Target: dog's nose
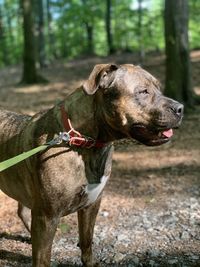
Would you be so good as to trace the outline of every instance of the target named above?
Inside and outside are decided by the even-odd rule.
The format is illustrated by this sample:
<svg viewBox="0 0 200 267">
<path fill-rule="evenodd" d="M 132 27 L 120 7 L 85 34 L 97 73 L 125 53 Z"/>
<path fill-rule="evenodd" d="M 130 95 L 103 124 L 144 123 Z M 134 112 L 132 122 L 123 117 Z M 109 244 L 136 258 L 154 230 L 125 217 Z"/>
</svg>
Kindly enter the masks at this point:
<svg viewBox="0 0 200 267">
<path fill-rule="evenodd" d="M 183 104 L 177 102 L 172 106 L 172 110 L 179 116 L 182 117 L 183 115 L 184 108 Z"/>
</svg>

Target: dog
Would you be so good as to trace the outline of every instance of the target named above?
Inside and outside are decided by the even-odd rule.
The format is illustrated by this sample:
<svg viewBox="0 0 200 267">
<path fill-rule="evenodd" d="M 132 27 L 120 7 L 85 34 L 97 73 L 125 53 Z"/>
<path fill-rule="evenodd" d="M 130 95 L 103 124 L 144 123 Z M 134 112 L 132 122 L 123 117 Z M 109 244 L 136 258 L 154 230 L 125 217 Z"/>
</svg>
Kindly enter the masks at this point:
<svg viewBox="0 0 200 267">
<path fill-rule="evenodd" d="M 81 87 L 77 89 L 63 101 L 47 111 L 40 112 L 34 116 L 27 116 L 4 110 L 0 110 L 0 162 L 7 159 L 53 140 L 60 131 L 66 137 L 39 154 L 35 155 L 0 173 L 0 189 L 19 203 L 18 213 L 27 229 L 31 231 L 32 249 L 32 264 L 36 267 L 46 267 L 50 266 L 52 244 L 57 227 L 60 218 L 74 212 L 78 212 L 79 244 L 81 251 L 81 259 L 84 266 L 88 267 L 97 266 L 92 254 L 92 241 L 95 222 L 100 205 L 102 193 L 111 172 L 113 141 L 125 138 L 132 138 L 145 145 L 152 146 L 162 145 L 170 140 L 173 134 L 173 129 L 180 126 L 183 115 L 183 104 L 164 96 L 161 92 L 159 82 L 149 73 L 140 67 L 129 64 L 120 65 L 112 64 L 101 64 L 95 66 L 88 78 Z M 26 213 L 27 209 L 31 209 L 31 224 Z"/>
</svg>

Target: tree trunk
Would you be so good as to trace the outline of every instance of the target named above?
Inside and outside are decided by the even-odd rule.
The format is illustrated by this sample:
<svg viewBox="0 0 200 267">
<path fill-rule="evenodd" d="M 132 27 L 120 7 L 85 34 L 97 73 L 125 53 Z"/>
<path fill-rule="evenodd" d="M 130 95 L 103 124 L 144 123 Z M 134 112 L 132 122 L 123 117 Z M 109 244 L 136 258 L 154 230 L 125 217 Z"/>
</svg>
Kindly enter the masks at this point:
<svg viewBox="0 0 200 267">
<path fill-rule="evenodd" d="M 3 62 L 6 66 L 7 65 L 9 64 L 9 60 L 8 55 L 9 54 L 7 50 L 6 39 L 4 27 L 3 18 L 1 7 L 0 8 L 0 46 L 2 57 Z"/>
<path fill-rule="evenodd" d="M 106 0 L 106 31 L 107 37 L 108 53 L 111 54 L 115 52 L 115 50 L 113 44 L 112 32 L 111 27 L 111 0 Z"/>
<path fill-rule="evenodd" d="M 165 0 L 165 34 L 166 56 L 166 94 L 171 97 L 190 105 L 192 104 L 191 78 L 191 73 L 189 52 L 188 29 L 188 0 Z"/>
<path fill-rule="evenodd" d="M 69 56 L 68 43 L 66 31 L 65 22 L 61 23 L 63 24 L 60 24 L 61 32 L 61 41 L 60 54 L 61 58 L 67 58 L 65 57 Z M 62 14 L 65 4 L 63 1 L 62 4 L 61 4 L 59 9 L 59 13 Z"/>
<path fill-rule="evenodd" d="M 139 52 L 140 60 L 141 64 L 143 64 L 145 56 L 145 52 L 143 42 L 142 25 L 143 16 L 142 11 L 142 4 L 143 0 L 138 0 L 138 38 Z"/>
<path fill-rule="evenodd" d="M 22 83 L 33 84 L 33 83 L 37 83 L 39 81 L 36 69 L 35 45 L 34 34 L 33 13 L 32 15 L 33 5 L 33 0 L 21 0 L 23 16 L 23 25 L 24 41 L 24 45 L 23 68 L 23 72 Z"/>
<path fill-rule="evenodd" d="M 10 50 L 16 50 L 16 41 L 13 34 L 12 22 L 13 16 L 13 11 L 11 7 L 12 7 L 8 1 L 4 1 L 4 8 L 7 12 L 6 17 L 7 38 L 8 46 L 8 51 L 7 51 L 9 55 L 9 63 L 15 63 L 16 59 L 12 54 Z"/>
<path fill-rule="evenodd" d="M 87 15 L 85 18 L 84 16 L 83 22 L 85 26 L 87 37 L 87 44 L 86 53 L 90 55 L 93 55 L 94 53 L 94 48 L 93 31 L 94 28 L 91 22 L 87 20 Z M 84 8 L 84 10 L 88 9 L 89 8 L 87 4 L 87 0 L 81 0 L 82 4 Z"/>
<path fill-rule="evenodd" d="M 37 0 L 38 22 L 37 20 L 38 36 L 38 57 L 39 63 L 41 68 L 45 67 L 45 45 L 44 28 L 44 15 L 43 0 Z"/>
<path fill-rule="evenodd" d="M 87 22 L 85 23 L 87 34 L 87 53 L 91 55 L 95 54 L 94 53 L 94 49 L 93 34 L 93 26 Z"/>
<path fill-rule="evenodd" d="M 55 40 L 52 28 L 52 18 L 51 9 L 50 11 L 51 4 L 50 0 L 47 0 L 47 21 L 48 37 L 48 41 L 50 57 L 52 57 L 52 54 L 54 58 L 58 58 L 57 52 L 54 43 L 55 45 Z"/>
</svg>

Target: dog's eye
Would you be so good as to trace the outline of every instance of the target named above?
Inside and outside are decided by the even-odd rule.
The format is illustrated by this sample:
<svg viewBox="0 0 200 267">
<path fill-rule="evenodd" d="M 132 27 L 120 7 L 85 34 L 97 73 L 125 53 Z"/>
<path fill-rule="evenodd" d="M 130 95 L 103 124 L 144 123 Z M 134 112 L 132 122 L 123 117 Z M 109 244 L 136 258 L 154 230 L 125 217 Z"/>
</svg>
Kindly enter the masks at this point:
<svg viewBox="0 0 200 267">
<path fill-rule="evenodd" d="M 139 94 L 141 94 L 145 95 L 149 94 L 149 93 L 147 89 L 144 89 L 140 91 Z"/>
</svg>

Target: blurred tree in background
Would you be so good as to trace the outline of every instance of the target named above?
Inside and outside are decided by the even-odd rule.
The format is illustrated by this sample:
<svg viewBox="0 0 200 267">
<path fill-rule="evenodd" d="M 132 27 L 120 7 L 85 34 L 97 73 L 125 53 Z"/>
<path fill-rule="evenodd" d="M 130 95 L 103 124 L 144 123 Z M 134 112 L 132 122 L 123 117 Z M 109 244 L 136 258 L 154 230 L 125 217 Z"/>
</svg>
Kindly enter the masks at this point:
<svg viewBox="0 0 200 267">
<path fill-rule="evenodd" d="M 35 57 L 36 50 L 34 34 L 34 29 L 33 14 L 32 9 L 33 11 L 33 1 L 31 0 L 21 0 L 21 4 L 23 20 L 24 39 L 24 43 L 23 64 L 24 62 L 23 68 L 23 72 L 22 83 L 33 83 L 37 82 L 36 60 L 36 55 Z"/>
<path fill-rule="evenodd" d="M 166 0 L 166 6 L 164 0 L 59 0 L 0 0 L 0 67 L 14 64 L 21 63 L 24 55 L 26 59 L 31 59 L 37 68 L 42 68 L 46 66 L 55 59 L 71 59 L 77 57 L 96 55 L 103 56 L 115 53 L 127 52 L 138 54 L 140 59 L 140 63 L 144 63 L 145 55 L 150 52 L 157 52 L 164 53 L 166 44 L 166 53 L 172 54 L 172 50 L 167 48 L 173 28 L 178 29 L 182 22 L 177 27 L 173 26 L 173 21 L 180 20 L 188 16 L 188 10 L 181 13 L 178 3 L 184 0 L 172 1 L 174 0 Z M 195 49 L 199 48 L 200 27 L 197 26 L 200 20 L 200 0 L 195 0 L 189 1 L 185 0 L 189 7 L 189 29 L 186 28 L 183 30 L 189 34 L 190 42 L 190 49 Z M 29 56 L 25 51 L 26 36 L 25 31 L 26 25 L 23 26 L 24 9 L 22 3 L 27 1 L 32 2 L 31 13 L 33 17 L 33 36 L 32 40 L 34 48 L 27 49 Z M 176 97 L 185 102 L 189 102 L 188 89 L 182 89 L 186 91 L 177 93 Z M 168 83 L 166 83 L 167 92 L 171 95 L 173 90 Z M 174 7 L 174 11 L 169 13 L 170 2 Z M 189 57 L 185 55 L 186 64 L 189 64 Z M 174 80 L 168 76 L 167 81 Z M 26 69 L 30 67 L 30 61 Z M 176 37 L 172 36 L 177 43 Z M 31 31 L 30 26 L 26 28 Z M 27 62 L 23 62 L 25 67 Z M 171 75 L 168 70 L 167 75 Z M 191 83 L 188 79 L 187 84 Z"/>
<path fill-rule="evenodd" d="M 179 100 L 185 103 L 192 104 L 191 81 L 191 70 L 189 52 L 188 29 L 188 0 L 165 0 L 165 30 L 166 52 L 166 94 L 171 97 Z"/>
<path fill-rule="evenodd" d="M 34 21 L 34 30 L 36 46 L 36 59 L 40 66 L 42 67 L 51 60 L 61 58 L 73 58 L 82 55 L 94 54 L 105 56 L 116 51 L 134 51 L 139 52 L 141 48 L 145 51 L 164 50 L 163 21 L 163 10 L 164 6 L 162 0 L 71 0 L 34 0 L 32 10 Z M 15 64 L 21 62 L 23 51 L 23 10 L 19 0 L 0 0 L 0 66 L 11 64 Z"/>
<path fill-rule="evenodd" d="M 37 38 L 35 38 L 35 25 L 33 17 L 34 11 L 33 13 L 34 7 L 34 0 L 21 0 L 21 5 L 23 20 L 23 32 L 24 40 L 23 45 L 24 43 L 23 56 L 23 73 L 21 82 L 23 83 L 30 84 L 43 82 L 47 81 L 37 73 L 36 62 L 37 64 L 37 57 L 41 67 L 44 66 L 44 46 L 45 46 L 43 30 L 43 12 L 38 12 L 38 19 Z M 37 0 L 37 10 L 42 9 L 42 0 Z M 35 43 L 37 39 L 38 43 Z M 36 57 L 36 53 L 39 55 Z"/>
</svg>

